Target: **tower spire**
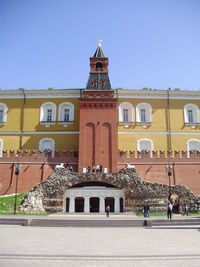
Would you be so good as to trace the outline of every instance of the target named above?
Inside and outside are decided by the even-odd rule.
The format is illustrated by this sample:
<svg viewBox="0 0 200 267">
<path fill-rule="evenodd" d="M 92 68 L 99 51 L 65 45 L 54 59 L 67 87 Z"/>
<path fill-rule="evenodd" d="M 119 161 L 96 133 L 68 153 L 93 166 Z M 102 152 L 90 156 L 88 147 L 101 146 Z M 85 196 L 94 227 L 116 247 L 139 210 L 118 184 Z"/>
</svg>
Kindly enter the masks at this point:
<svg viewBox="0 0 200 267">
<path fill-rule="evenodd" d="M 101 47 L 102 45 L 103 40 L 102 42 L 102 40 L 98 40 L 98 46 L 93 57 L 96 58 L 105 58 L 104 54 Z"/>
<path fill-rule="evenodd" d="M 86 86 L 86 90 L 111 90 L 111 86 L 108 74 L 108 58 L 104 56 L 104 54 L 101 47 L 102 43 L 102 40 L 100 40 L 99 39 L 97 48 L 93 57 L 90 58 L 90 73 L 88 81 Z"/>
</svg>

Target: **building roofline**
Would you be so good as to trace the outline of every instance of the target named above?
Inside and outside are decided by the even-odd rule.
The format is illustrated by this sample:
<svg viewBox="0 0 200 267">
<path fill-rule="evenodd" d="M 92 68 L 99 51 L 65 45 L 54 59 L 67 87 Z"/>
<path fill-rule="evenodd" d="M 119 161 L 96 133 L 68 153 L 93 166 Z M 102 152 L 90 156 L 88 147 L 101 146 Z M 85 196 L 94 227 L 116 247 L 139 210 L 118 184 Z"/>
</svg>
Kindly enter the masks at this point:
<svg viewBox="0 0 200 267">
<path fill-rule="evenodd" d="M 173 90 L 167 90 L 143 89 L 126 89 L 118 88 L 116 89 L 110 89 L 115 92 L 115 96 L 119 98 L 128 98 L 141 99 L 139 98 L 148 99 L 166 99 L 168 96 L 168 91 L 169 93 L 170 99 L 187 99 L 200 100 L 200 91 L 179 90 L 177 89 Z M 81 98 L 81 92 L 86 88 L 77 88 L 69 89 L 30 89 L 8 90 L 0 90 L 0 99 L 11 99 L 15 98 L 19 99 L 24 97 L 24 92 L 27 98 Z"/>
</svg>

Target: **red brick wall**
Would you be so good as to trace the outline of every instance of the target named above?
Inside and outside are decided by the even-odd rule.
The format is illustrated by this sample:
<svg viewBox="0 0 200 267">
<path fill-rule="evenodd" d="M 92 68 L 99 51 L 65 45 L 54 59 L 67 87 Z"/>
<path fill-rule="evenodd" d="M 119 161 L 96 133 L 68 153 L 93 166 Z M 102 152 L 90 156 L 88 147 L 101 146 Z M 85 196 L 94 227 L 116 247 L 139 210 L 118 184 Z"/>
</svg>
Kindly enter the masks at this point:
<svg viewBox="0 0 200 267">
<path fill-rule="evenodd" d="M 73 151 L 55 152 L 55 157 L 52 159 L 50 154 L 44 158 L 42 153 L 38 153 L 35 151 L 30 153 L 26 151 L 18 153 L 18 160 L 16 157 L 13 150 L 8 157 L 5 151 L 2 158 L 0 158 L 0 195 L 15 193 L 16 178 L 15 171 L 15 163 L 19 162 L 22 163 L 22 168 L 18 177 L 18 192 L 25 192 L 30 190 L 34 186 L 41 181 L 46 179 L 54 169 L 56 164 L 64 163 L 66 168 L 69 164 L 73 166 L 74 171 L 78 171 L 78 160 Z M 127 161 L 135 166 L 137 171 L 143 180 L 155 183 L 162 183 L 169 184 L 169 178 L 165 168 L 169 161 L 168 157 L 165 157 L 165 153 L 159 153 L 159 158 L 155 152 L 153 158 L 151 158 L 147 155 L 143 159 L 139 153 L 137 158 L 133 152 L 130 157 L 127 157 L 127 153 L 117 153 L 118 166 L 118 170 L 126 166 Z M 170 179 L 172 185 L 176 184 L 179 185 L 185 185 L 193 191 L 196 195 L 200 194 L 200 154 L 195 159 L 193 154 L 188 159 L 185 152 L 180 155 L 176 153 L 170 157 L 170 162 L 173 166 L 173 170 Z"/>
<path fill-rule="evenodd" d="M 193 191 L 193 193 L 197 195 L 200 194 L 200 153 L 195 158 L 193 153 L 192 155 L 191 153 L 190 158 L 187 158 L 187 153 L 185 152 L 180 153 L 178 152 L 170 153 L 160 152 L 158 157 L 158 152 L 154 152 L 152 159 L 148 154 L 143 158 L 139 152 L 136 158 L 136 153 L 132 153 L 128 158 L 127 153 L 123 152 L 118 152 L 118 171 L 125 166 L 128 161 L 131 164 L 135 165 L 137 171 L 143 180 L 148 181 L 154 183 L 160 183 L 169 184 L 169 177 L 166 171 L 166 165 L 170 164 L 173 165 L 172 175 L 170 177 L 170 181 L 171 185 L 184 185 Z"/>
<path fill-rule="evenodd" d="M 19 162 L 23 165 L 18 176 L 18 193 L 26 192 L 30 190 L 34 186 L 47 178 L 51 173 L 54 169 L 56 164 L 64 163 L 66 167 L 71 165 L 76 172 L 78 168 L 78 160 L 76 156 L 73 151 L 55 152 L 55 157 L 51 158 L 50 152 L 45 158 L 41 152 L 38 153 L 34 151 L 30 153 L 26 151 L 18 153 L 18 158 L 12 150 L 10 154 L 9 157 L 6 152 L 3 153 L 3 157 L 0 160 L 0 195 L 6 195 L 10 194 L 15 193 L 16 181 L 15 168 L 15 164 Z"/>
</svg>

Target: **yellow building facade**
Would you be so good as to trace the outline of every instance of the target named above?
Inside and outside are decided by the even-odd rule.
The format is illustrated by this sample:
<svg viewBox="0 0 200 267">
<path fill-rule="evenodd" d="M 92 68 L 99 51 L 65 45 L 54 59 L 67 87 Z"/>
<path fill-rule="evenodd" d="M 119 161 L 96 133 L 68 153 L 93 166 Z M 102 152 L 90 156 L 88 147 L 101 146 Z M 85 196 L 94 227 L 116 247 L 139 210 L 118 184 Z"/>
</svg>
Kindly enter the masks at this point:
<svg viewBox="0 0 200 267">
<path fill-rule="evenodd" d="M 186 151 L 195 150 L 200 151 L 200 92 L 196 91 L 182 91 L 178 89 L 172 90 L 153 90 L 145 88 L 140 90 L 115 89 L 114 91 L 118 104 L 118 117 L 116 121 L 118 125 L 118 149 L 125 151 L 156 151 L 179 150 Z M 73 150 L 78 151 L 79 141 L 79 100 L 82 96 L 83 89 L 43 90 L 28 90 L 21 89 L 17 90 L 0 90 L 0 144 L 1 156 L 3 150 L 33 149 L 40 150 L 49 149 L 53 151 L 60 150 Z"/>
</svg>

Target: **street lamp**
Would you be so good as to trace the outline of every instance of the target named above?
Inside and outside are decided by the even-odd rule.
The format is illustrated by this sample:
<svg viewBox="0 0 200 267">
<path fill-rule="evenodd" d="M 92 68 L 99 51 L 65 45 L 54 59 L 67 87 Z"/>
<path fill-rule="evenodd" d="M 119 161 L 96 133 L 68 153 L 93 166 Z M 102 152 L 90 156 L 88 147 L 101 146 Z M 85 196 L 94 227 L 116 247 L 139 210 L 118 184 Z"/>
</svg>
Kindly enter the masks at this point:
<svg viewBox="0 0 200 267">
<path fill-rule="evenodd" d="M 15 195 L 14 210 L 14 214 L 16 214 L 16 210 L 17 196 L 18 182 L 18 176 L 20 172 L 22 165 L 20 162 L 19 164 L 18 155 L 16 155 L 16 157 L 18 161 L 16 164 L 15 162 L 15 168 L 16 182 Z"/>
<path fill-rule="evenodd" d="M 170 178 L 172 174 L 173 166 L 174 165 L 169 164 L 165 166 L 166 168 L 166 172 L 168 173 L 169 181 L 169 202 L 171 198 L 171 178 Z"/>
</svg>

